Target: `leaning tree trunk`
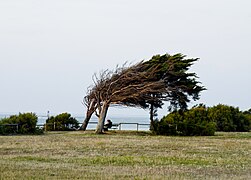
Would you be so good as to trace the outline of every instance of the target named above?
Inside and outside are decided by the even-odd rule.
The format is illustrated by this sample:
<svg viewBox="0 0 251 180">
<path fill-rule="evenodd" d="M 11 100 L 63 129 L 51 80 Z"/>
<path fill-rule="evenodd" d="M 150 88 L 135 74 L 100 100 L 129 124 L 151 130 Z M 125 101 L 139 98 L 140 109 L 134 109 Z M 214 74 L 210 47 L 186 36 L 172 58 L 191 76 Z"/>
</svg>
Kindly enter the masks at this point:
<svg viewBox="0 0 251 180">
<path fill-rule="evenodd" d="M 154 128 L 154 105 L 152 104 L 150 104 L 150 130 L 153 130 Z"/>
<path fill-rule="evenodd" d="M 106 116 L 108 111 L 109 105 L 107 102 L 103 102 L 103 104 L 101 108 L 102 108 L 100 113 L 99 116 L 98 123 L 96 128 L 96 132 L 94 133 L 98 134 L 102 134 L 103 132 L 104 125 Z"/>
<path fill-rule="evenodd" d="M 95 111 L 87 111 L 86 116 L 80 128 L 80 130 L 81 130 L 85 131 L 86 129 L 88 124 L 91 117 L 94 112 Z"/>
<path fill-rule="evenodd" d="M 80 130 L 84 130 L 85 131 L 89 122 L 90 119 L 92 115 L 96 110 L 96 105 L 94 100 L 92 100 L 89 104 L 88 102 L 86 115 L 85 119 L 82 124 L 80 128 Z"/>
</svg>

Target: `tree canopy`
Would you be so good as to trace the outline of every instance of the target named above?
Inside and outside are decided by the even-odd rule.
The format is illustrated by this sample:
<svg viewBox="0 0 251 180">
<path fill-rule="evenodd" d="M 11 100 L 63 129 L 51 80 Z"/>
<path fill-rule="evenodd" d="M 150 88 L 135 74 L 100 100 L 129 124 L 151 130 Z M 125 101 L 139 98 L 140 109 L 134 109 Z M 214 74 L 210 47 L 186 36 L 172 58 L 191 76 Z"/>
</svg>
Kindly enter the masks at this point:
<svg viewBox="0 0 251 180">
<path fill-rule="evenodd" d="M 169 101 L 170 103 L 169 110 L 174 109 L 187 109 L 187 103 L 190 102 L 190 98 L 194 100 L 199 99 L 200 92 L 205 89 L 197 80 L 198 78 L 195 73 L 188 72 L 190 66 L 199 59 L 186 59 L 186 56 L 180 54 L 172 55 L 166 54 L 164 55 L 159 55 L 153 56 L 149 61 L 142 61 L 134 65 L 128 67 L 126 66 L 118 67 L 113 71 L 107 70 L 93 76 L 94 85 L 89 88 L 87 94 L 84 99 L 84 102 L 87 107 L 87 114 L 83 125 L 85 129 L 92 114 L 95 112 L 99 119 L 96 131 L 98 133 L 102 133 L 104 123 L 108 108 L 111 104 L 131 106 L 134 107 L 148 108 L 152 107 L 152 109 L 162 107 L 164 101 Z"/>
</svg>

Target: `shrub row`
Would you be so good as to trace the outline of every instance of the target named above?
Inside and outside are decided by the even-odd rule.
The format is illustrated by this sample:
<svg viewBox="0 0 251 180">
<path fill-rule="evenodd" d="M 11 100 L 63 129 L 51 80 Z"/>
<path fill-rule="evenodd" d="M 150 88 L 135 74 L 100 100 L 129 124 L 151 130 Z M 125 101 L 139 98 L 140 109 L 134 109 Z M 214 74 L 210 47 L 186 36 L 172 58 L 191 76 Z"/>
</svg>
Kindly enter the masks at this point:
<svg viewBox="0 0 251 180">
<path fill-rule="evenodd" d="M 155 121 L 153 125 L 153 132 L 160 135 L 182 135 L 186 136 L 199 135 L 203 136 L 214 135 L 215 131 L 236 132 L 242 132 L 249 131 L 251 127 L 251 110 L 243 112 L 239 111 L 239 109 L 234 107 L 220 104 L 213 107 L 209 107 L 209 108 L 204 105 L 199 105 L 192 108 L 184 112 L 180 111 L 176 111 L 171 113 L 164 117 L 159 121 Z"/>
<path fill-rule="evenodd" d="M 220 104 L 219 105 L 208 108 L 208 118 L 215 122 L 216 123 L 217 131 L 232 132 L 246 132 L 250 130 L 251 120 L 250 121 L 251 115 L 251 109 L 248 111 L 243 112 L 239 110 L 240 109 L 232 106 L 231 106 Z"/>
<path fill-rule="evenodd" d="M 13 134 L 42 134 L 44 129 L 40 129 L 37 127 L 37 123 L 38 119 L 37 115 L 33 113 L 20 113 L 17 115 L 13 115 L 9 117 L 1 119 L 0 122 L 0 134 L 4 135 Z M 54 117 L 54 116 L 49 117 L 46 121 L 46 130 L 51 131 L 62 131 L 75 130 L 79 128 L 79 122 L 74 118 L 70 116 L 72 115 L 67 113 L 63 113 Z"/>
<path fill-rule="evenodd" d="M 41 134 L 42 132 L 41 130 L 36 127 L 37 122 L 38 118 L 35 113 L 19 113 L 19 115 L 13 115 L 7 118 L 4 118 L 0 120 L 0 134 Z"/>
</svg>

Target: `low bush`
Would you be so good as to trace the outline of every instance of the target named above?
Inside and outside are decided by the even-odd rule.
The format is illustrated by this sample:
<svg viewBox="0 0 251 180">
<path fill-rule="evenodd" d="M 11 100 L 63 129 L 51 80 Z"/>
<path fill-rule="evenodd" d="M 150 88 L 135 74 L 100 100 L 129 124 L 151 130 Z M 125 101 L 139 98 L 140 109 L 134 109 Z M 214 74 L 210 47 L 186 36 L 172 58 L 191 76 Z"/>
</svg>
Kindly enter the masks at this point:
<svg viewBox="0 0 251 180">
<path fill-rule="evenodd" d="M 216 128 L 216 124 L 208 118 L 207 113 L 207 108 L 204 106 L 197 106 L 199 107 L 195 107 L 190 110 L 185 112 L 177 111 L 171 113 L 166 116 L 163 117 L 159 122 L 155 121 L 154 129 L 154 133 L 161 135 L 172 135 L 193 136 L 210 136 L 215 134 Z"/>
<path fill-rule="evenodd" d="M 246 128 L 247 126 L 250 132 L 251 128 L 251 109 L 248 110 L 243 112 L 244 115 L 246 119 L 246 121 L 244 123 Z"/>
<path fill-rule="evenodd" d="M 36 127 L 36 126 L 38 118 L 35 113 L 19 113 L 19 115 L 13 115 L 11 116 L 0 120 L 0 134 L 39 134 L 43 132 Z"/>
<path fill-rule="evenodd" d="M 79 122 L 74 118 L 70 116 L 72 115 L 67 113 L 63 113 L 53 117 L 55 116 L 52 116 L 46 120 L 46 130 L 51 131 L 64 131 L 75 130 L 79 128 Z"/>
<path fill-rule="evenodd" d="M 244 112 L 241 112 L 239 109 L 232 106 L 225 105 L 221 104 L 219 104 L 219 105 L 208 108 L 208 117 L 217 124 L 217 131 L 230 132 L 246 132 L 250 130 L 250 121 L 248 117 L 248 111 Z"/>
</svg>

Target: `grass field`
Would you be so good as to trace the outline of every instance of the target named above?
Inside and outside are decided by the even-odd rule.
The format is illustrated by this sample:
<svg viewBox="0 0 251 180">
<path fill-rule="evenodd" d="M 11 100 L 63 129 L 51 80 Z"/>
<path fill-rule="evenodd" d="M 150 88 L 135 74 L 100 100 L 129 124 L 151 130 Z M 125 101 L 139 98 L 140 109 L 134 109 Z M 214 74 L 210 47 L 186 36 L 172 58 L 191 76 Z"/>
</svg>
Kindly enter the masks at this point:
<svg viewBox="0 0 251 180">
<path fill-rule="evenodd" d="M 49 133 L 39 136 L 0 136 L 0 179 L 251 179 L 251 133 L 218 133 L 212 137 L 176 137 L 152 136 L 146 132 L 118 132 L 113 131 L 103 135 L 96 135 L 91 132 L 59 132 Z"/>
</svg>

